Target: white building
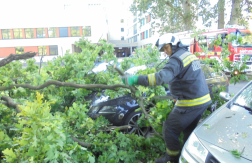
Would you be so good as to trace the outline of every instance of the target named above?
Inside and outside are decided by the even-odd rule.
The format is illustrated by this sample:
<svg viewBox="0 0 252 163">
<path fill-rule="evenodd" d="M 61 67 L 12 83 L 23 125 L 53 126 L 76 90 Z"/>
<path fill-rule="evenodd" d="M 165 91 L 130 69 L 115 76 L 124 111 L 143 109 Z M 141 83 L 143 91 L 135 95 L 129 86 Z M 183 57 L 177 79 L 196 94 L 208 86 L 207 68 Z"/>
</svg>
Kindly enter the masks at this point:
<svg viewBox="0 0 252 163">
<path fill-rule="evenodd" d="M 44 62 L 58 56 L 63 56 L 68 49 L 71 54 L 75 52 L 76 48 L 74 44 L 77 41 L 83 36 L 93 43 L 98 43 L 99 39 L 108 39 L 108 31 L 105 13 L 102 6 L 101 1 L 96 1 L 94 0 L 87 2 L 73 0 L 70 4 L 66 1 L 58 1 L 52 2 L 45 0 L 42 4 L 23 0 L 25 1 L 15 1 L 14 10 L 16 14 L 9 14 L 12 12 L 8 9 L 12 6 L 13 1 L 6 1 L 1 4 L 0 9 L 0 57 L 5 57 L 12 53 L 13 54 L 18 54 L 30 51 L 39 53 L 35 58 L 37 62 L 41 59 L 40 55 L 44 55 L 43 60 Z M 30 6 L 25 5 L 30 2 Z"/>
<path fill-rule="evenodd" d="M 3 1 L 0 7 L 0 59 L 6 57 L 10 54 L 18 54 L 30 51 L 36 52 L 39 54 L 35 58 L 38 62 L 43 54 L 44 62 L 58 56 L 63 56 L 68 49 L 70 54 L 79 49 L 73 44 L 83 36 L 93 43 L 98 43 L 99 39 L 105 39 L 114 45 L 115 53 L 118 57 L 129 56 L 135 48 L 140 48 L 157 40 L 157 32 L 155 33 L 151 26 L 152 18 L 147 14 L 142 17 L 141 23 L 139 23 L 139 18 L 133 16 L 129 9 L 133 1 L 129 0 L 64 0 L 58 1 L 43 0 L 42 3 L 38 3 L 32 0 L 25 0 L 21 1 L 17 0 Z M 11 5 L 12 10 L 9 9 Z"/>
</svg>

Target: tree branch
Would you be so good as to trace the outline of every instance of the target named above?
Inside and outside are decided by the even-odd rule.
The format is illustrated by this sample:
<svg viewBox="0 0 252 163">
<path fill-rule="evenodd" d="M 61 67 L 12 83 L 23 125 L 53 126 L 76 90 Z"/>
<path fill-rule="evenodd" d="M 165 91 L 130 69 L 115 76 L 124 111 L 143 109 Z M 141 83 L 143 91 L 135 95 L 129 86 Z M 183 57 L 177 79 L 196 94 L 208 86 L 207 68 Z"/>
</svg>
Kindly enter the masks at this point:
<svg viewBox="0 0 252 163">
<path fill-rule="evenodd" d="M 71 135 L 72 140 L 76 142 L 80 145 L 84 147 L 88 147 L 86 148 L 91 147 L 91 144 L 83 142 L 76 138 L 72 136 Z"/>
<path fill-rule="evenodd" d="M 119 84 L 113 85 L 95 84 L 89 84 L 85 85 L 72 83 L 67 83 L 54 80 L 50 80 L 41 85 L 37 86 L 33 86 L 28 84 L 15 84 L 8 87 L 0 86 L 0 91 L 7 90 L 11 89 L 16 87 L 16 88 L 20 87 L 27 88 L 34 90 L 38 90 L 42 89 L 51 85 L 54 85 L 64 87 L 69 87 L 80 88 L 91 89 L 98 88 L 105 89 L 109 89 L 114 90 L 116 88 L 121 87 L 130 89 L 130 87 L 128 86 L 123 85 Z"/>
<path fill-rule="evenodd" d="M 154 127 L 150 122 L 148 118 L 148 115 L 145 109 L 143 102 L 143 98 L 142 97 L 138 97 L 139 99 L 139 105 L 145 116 L 150 125 L 154 131 L 155 134 L 162 139 L 164 138 L 156 131 Z"/>
<path fill-rule="evenodd" d="M 13 61 L 13 60 L 17 60 L 26 59 L 34 57 L 37 53 L 32 52 L 34 53 L 32 53 L 29 52 L 25 53 L 18 55 L 11 54 L 6 58 L 0 61 L 0 67 L 4 66 L 9 63 Z"/>
<path fill-rule="evenodd" d="M 170 2 L 166 1 L 166 5 L 167 5 L 173 9 L 174 9 L 174 11 L 178 13 L 183 19 L 184 17 L 184 16 L 182 12 L 181 12 L 173 6 Z"/>
<path fill-rule="evenodd" d="M 20 104 L 18 104 L 13 101 L 10 97 L 6 96 L 2 96 L 1 99 L 2 100 L 6 101 L 7 102 L 2 102 L 1 100 L 0 104 L 1 103 L 7 106 L 8 107 L 12 107 L 16 109 L 17 113 L 20 113 L 21 111 L 18 106 L 18 105 L 22 105 Z"/>
<path fill-rule="evenodd" d="M 109 131 L 117 129 L 122 130 L 127 129 L 132 127 L 128 125 L 123 125 L 125 126 L 111 126 L 107 127 L 108 128 L 104 130 L 106 131 Z"/>
<path fill-rule="evenodd" d="M 175 99 L 171 96 L 154 96 L 151 98 L 156 99 L 165 100 L 170 99 L 168 100 L 173 100 Z"/>
</svg>

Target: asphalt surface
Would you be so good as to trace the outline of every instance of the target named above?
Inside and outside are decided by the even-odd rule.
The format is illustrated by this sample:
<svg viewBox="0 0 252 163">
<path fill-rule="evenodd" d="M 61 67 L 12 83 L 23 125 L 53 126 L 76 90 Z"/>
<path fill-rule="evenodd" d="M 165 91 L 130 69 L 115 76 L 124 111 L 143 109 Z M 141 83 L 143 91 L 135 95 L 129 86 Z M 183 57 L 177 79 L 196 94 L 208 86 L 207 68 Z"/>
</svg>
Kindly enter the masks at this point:
<svg viewBox="0 0 252 163">
<path fill-rule="evenodd" d="M 233 93 L 236 94 L 250 81 L 240 81 L 240 83 L 238 83 L 234 84 L 234 83 L 229 85 L 229 93 Z"/>
</svg>

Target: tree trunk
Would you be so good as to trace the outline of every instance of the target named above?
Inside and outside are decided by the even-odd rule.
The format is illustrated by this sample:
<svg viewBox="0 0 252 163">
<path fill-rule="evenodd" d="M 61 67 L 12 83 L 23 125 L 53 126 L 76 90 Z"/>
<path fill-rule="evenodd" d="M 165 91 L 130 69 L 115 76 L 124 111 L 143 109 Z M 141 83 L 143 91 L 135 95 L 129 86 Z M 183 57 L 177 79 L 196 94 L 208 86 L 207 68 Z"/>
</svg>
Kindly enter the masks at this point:
<svg viewBox="0 0 252 163">
<path fill-rule="evenodd" d="M 224 15 L 225 7 L 224 9 L 225 4 L 225 0 L 219 0 L 218 3 L 218 29 L 220 29 L 224 28 L 225 21 L 224 20 Z"/>
<path fill-rule="evenodd" d="M 190 0 L 183 0 L 182 3 L 183 10 L 184 16 L 184 20 L 183 18 L 184 22 L 184 26 L 185 30 L 189 30 L 192 29 L 192 17 L 190 7 Z"/>
<path fill-rule="evenodd" d="M 232 8 L 231 13 L 230 20 L 229 24 L 238 24 L 238 21 L 241 15 L 241 8 L 240 6 L 241 0 L 232 0 Z"/>
</svg>

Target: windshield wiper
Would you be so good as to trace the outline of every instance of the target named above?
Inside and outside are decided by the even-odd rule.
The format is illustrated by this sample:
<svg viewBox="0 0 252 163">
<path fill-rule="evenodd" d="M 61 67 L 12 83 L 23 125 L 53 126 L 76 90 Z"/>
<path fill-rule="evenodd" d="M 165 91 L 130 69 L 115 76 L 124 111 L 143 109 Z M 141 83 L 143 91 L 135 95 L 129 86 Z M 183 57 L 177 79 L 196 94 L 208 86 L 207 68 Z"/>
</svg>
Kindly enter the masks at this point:
<svg viewBox="0 0 252 163">
<path fill-rule="evenodd" d="M 252 111 L 252 108 L 251 108 L 247 106 L 241 105 L 237 103 L 233 103 L 233 105 L 236 105 L 244 108 L 249 111 Z"/>
</svg>

